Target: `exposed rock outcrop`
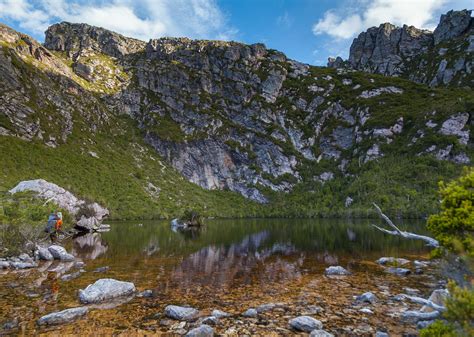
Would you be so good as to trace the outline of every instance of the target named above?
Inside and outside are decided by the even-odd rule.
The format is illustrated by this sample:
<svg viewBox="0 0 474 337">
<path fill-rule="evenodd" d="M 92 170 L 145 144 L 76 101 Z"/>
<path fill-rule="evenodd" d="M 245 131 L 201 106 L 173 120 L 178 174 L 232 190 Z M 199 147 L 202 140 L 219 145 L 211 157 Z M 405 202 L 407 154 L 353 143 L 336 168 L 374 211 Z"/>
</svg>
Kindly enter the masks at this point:
<svg viewBox="0 0 474 337">
<path fill-rule="evenodd" d="M 454 11 L 452 10 L 442 16 L 439 23 L 434 32 L 420 29 L 410 26 L 397 27 L 389 23 L 382 24 L 378 27 L 372 27 L 355 38 L 351 46 L 348 62 L 344 62 L 341 58 L 329 59 L 328 66 L 335 68 L 350 68 L 371 73 L 376 73 L 391 76 L 399 76 L 408 78 L 416 82 L 428 84 L 432 86 L 445 85 L 465 85 L 472 86 L 474 77 L 472 73 L 473 63 L 473 20 L 470 10 Z"/>
<path fill-rule="evenodd" d="M 78 214 L 83 209 L 88 209 L 89 216 L 82 215 L 76 225 L 81 229 L 88 231 L 94 230 L 100 226 L 100 222 L 109 215 L 109 211 L 96 203 L 87 203 L 86 201 L 79 199 L 70 192 L 55 184 L 42 179 L 37 179 L 35 180 L 23 181 L 9 191 L 12 194 L 27 191 L 35 192 L 38 197 L 54 203 L 60 207 L 66 210 L 73 215 Z"/>
</svg>

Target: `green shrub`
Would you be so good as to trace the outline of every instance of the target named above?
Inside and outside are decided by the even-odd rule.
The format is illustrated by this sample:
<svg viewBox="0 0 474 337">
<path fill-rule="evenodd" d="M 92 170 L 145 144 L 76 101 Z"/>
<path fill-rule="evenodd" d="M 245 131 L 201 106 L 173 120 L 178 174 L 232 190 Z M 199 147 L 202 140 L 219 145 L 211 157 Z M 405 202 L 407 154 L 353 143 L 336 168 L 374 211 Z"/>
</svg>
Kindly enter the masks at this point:
<svg viewBox="0 0 474 337">
<path fill-rule="evenodd" d="M 467 169 L 462 177 L 447 184 L 440 182 L 441 207 L 441 211 L 437 214 L 431 216 L 428 220 L 427 227 L 435 236 L 442 246 L 456 253 L 465 253 L 474 258 L 474 240 L 473 236 L 474 232 L 474 168 Z"/>
</svg>

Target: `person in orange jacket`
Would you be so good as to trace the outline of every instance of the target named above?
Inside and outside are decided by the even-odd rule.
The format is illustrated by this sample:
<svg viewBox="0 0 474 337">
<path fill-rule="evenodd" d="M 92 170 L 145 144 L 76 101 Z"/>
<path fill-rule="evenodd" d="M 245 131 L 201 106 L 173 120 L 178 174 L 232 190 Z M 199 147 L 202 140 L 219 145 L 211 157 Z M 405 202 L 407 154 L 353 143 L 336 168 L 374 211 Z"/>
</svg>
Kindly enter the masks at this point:
<svg viewBox="0 0 474 337">
<path fill-rule="evenodd" d="M 56 222 L 55 227 L 56 232 L 58 233 L 62 232 L 61 227 L 62 229 L 63 222 L 62 217 L 62 212 L 57 212 L 57 218 Z"/>
</svg>

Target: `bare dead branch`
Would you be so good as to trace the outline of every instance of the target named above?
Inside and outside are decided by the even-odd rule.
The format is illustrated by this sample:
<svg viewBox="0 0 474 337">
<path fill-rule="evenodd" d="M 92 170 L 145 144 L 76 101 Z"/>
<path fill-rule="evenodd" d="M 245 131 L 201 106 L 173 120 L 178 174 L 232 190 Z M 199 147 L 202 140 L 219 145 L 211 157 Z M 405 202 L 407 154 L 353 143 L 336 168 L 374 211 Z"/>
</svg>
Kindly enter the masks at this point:
<svg viewBox="0 0 474 337">
<path fill-rule="evenodd" d="M 388 230 L 374 225 L 373 226 L 379 230 L 387 234 L 398 236 L 400 236 L 404 238 L 409 239 L 421 240 L 426 242 L 428 246 L 439 247 L 439 243 L 436 239 L 426 236 L 400 230 L 390 219 L 389 217 L 385 215 L 377 204 L 373 203 L 374 206 L 381 217 L 388 225 L 394 229 L 393 231 Z"/>
<path fill-rule="evenodd" d="M 437 311 L 438 311 L 442 312 L 446 310 L 445 306 L 439 305 L 429 300 L 419 297 L 415 296 L 411 296 L 404 294 L 402 294 L 404 298 L 405 298 L 411 301 L 411 302 L 427 306 Z"/>
</svg>

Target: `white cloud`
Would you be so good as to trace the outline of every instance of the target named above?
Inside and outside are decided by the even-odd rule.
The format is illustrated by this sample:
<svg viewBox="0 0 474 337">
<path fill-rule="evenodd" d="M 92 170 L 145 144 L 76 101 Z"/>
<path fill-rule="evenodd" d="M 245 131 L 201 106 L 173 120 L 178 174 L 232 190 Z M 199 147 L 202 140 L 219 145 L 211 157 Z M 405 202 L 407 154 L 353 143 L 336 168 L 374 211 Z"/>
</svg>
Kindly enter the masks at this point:
<svg viewBox="0 0 474 337">
<path fill-rule="evenodd" d="M 293 18 L 289 15 L 287 11 L 285 11 L 283 15 L 277 17 L 277 24 L 284 27 L 289 28 L 292 26 L 293 22 Z"/>
<path fill-rule="evenodd" d="M 449 6 L 458 7 L 465 1 L 455 0 L 375 0 L 371 1 L 367 0 L 353 0 L 344 2 L 344 7 L 338 8 L 336 13 L 335 9 L 327 11 L 324 15 L 313 27 L 313 32 L 315 35 L 326 34 L 332 37 L 343 39 L 348 39 L 356 35 L 370 27 L 379 25 L 386 22 L 401 26 L 402 24 L 412 25 L 419 28 L 434 29 L 438 22 L 439 16 L 442 12 L 447 10 Z"/>
<path fill-rule="evenodd" d="M 237 30 L 228 26 L 226 16 L 214 0 L 113 0 L 106 2 L 99 0 L 78 1 L 56 0 L 0 0 L 0 19 L 13 21 L 21 28 L 38 37 L 53 23 L 61 21 L 66 21 L 78 23 L 86 23 L 106 28 L 120 33 L 124 35 L 145 40 L 165 36 L 186 36 L 194 38 L 221 39 L 231 39 L 237 34 Z"/>
</svg>

